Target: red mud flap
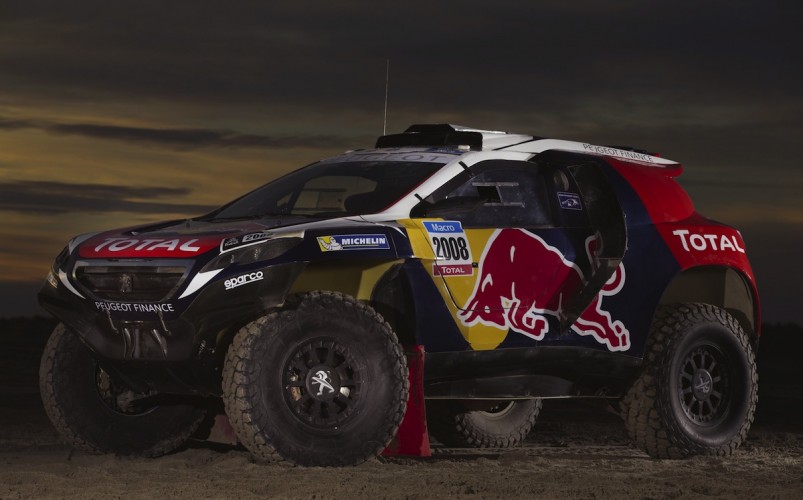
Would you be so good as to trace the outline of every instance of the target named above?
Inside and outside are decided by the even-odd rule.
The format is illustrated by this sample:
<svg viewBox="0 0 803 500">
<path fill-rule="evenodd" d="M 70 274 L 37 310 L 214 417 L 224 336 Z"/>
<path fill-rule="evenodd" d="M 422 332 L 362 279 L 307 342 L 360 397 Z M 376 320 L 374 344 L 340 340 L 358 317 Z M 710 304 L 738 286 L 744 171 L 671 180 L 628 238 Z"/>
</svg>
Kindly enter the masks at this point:
<svg viewBox="0 0 803 500">
<path fill-rule="evenodd" d="M 218 414 L 215 417 L 213 426 L 209 434 L 205 439 L 206 441 L 235 446 L 239 443 L 236 433 L 225 414 Z"/>
<path fill-rule="evenodd" d="M 409 374 L 409 395 L 406 412 L 396 436 L 382 453 L 383 456 L 399 456 L 397 455 L 431 457 L 431 452 L 428 435 L 423 386 L 424 362 L 424 349 L 422 345 L 408 347 L 406 352 Z"/>
</svg>

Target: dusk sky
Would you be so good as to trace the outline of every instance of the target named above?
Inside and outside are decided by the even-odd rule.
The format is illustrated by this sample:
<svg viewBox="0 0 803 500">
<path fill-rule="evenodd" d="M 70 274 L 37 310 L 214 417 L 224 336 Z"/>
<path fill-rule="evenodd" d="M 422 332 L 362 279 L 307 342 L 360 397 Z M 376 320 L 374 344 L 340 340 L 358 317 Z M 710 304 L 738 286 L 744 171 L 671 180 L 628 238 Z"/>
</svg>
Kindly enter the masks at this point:
<svg viewBox="0 0 803 500">
<path fill-rule="evenodd" d="M 803 42 L 800 35 L 801 2 L 648 2 L 638 1 L 354 2 L 70 1 L 0 1 L 0 317 L 37 314 L 36 294 L 55 255 L 75 234 L 203 213 L 289 170 L 343 150 L 370 147 L 382 132 L 386 61 L 390 60 L 388 132 L 400 132 L 413 123 L 449 123 L 600 144 L 626 144 L 657 152 L 686 166 L 682 182 L 703 214 L 741 229 L 757 279 L 766 321 L 803 323 L 803 262 L 803 168 L 799 159 L 803 132 Z"/>
</svg>

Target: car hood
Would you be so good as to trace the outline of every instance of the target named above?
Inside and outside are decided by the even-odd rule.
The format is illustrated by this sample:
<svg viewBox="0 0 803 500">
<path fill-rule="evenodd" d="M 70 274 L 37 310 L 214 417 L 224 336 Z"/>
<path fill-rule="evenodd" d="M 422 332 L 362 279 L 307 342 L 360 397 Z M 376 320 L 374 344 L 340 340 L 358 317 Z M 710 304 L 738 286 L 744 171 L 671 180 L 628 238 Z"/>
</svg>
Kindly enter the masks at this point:
<svg viewBox="0 0 803 500">
<path fill-rule="evenodd" d="M 368 225 L 375 226 L 377 222 L 368 222 L 358 217 L 308 221 L 297 219 L 266 219 L 242 221 L 215 221 L 183 220 L 112 230 L 85 237 L 77 245 L 79 258 L 117 259 L 122 258 L 192 258 L 216 249 L 222 250 L 233 242 L 238 243 L 268 239 L 289 232 L 301 234 L 308 229 L 332 228 L 357 225 Z"/>
</svg>

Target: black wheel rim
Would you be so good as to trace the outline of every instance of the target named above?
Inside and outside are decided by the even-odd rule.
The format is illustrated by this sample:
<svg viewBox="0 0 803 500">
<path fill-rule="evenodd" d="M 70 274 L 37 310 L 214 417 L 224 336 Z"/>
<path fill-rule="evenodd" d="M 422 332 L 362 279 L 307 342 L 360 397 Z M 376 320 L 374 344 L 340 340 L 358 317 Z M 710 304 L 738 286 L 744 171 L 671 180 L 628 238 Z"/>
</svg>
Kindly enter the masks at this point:
<svg viewBox="0 0 803 500">
<path fill-rule="evenodd" d="M 133 416 L 142 415 L 148 413 L 154 409 L 155 405 L 148 403 L 149 395 L 135 393 L 120 384 L 107 372 L 100 367 L 96 365 L 95 370 L 95 381 L 98 394 L 105 405 L 114 412 L 129 416 Z"/>
<path fill-rule="evenodd" d="M 333 430 L 343 425 L 354 413 L 361 400 L 361 372 L 355 357 L 349 348 L 332 339 L 316 339 L 304 343 L 297 348 L 288 359 L 283 370 L 283 382 L 285 401 L 295 416 L 306 425 L 322 430 Z"/>
<path fill-rule="evenodd" d="M 500 401 L 489 409 L 481 411 L 480 413 L 484 414 L 486 417 L 494 419 L 501 419 L 507 416 L 513 409 L 515 405 L 515 401 Z"/>
<path fill-rule="evenodd" d="M 714 345 L 703 345 L 691 349 L 682 362 L 679 377 L 679 397 L 683 411 L 690 420 L 699 425 L 714 425 L 720 422 L 726 415 L 730 397 L 731 386 L 727 360 L 723 352 Z"/>
</svg>

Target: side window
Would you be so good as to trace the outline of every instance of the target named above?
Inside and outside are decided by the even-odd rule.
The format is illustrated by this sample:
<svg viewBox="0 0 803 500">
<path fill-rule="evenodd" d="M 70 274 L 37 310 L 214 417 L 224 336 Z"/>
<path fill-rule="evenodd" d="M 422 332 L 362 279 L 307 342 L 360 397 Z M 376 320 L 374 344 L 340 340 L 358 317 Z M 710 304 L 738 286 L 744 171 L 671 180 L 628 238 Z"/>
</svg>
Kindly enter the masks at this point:
<svg viewBox="0 0 803 500">
<path fill-rule="evenodd" d="M 350 176 L 325 176 L 310 180 L 302 187 L 294 206 L 294 212 L 299 214 L 325 212 L 344 212 L 347 199 L 354 195 L 372 191 L 376 186 L 376 182 L 369 179 Z"/>
<path fill-rule="evenodd" d="M 536 165 L 530 163 L 519 166 L 507 166 L 487 169 L 470 178 L 445 196 L 445 200 L 476 200 L 472 203 L 468 201 L 463 209 L 454 214 L 454 218 L 461 221 L 464 227 L 521 227 L 552 226 L 552 220 L 547 199 L 547 192 L 544 179 L 539 175 Z"/>
</svg>

